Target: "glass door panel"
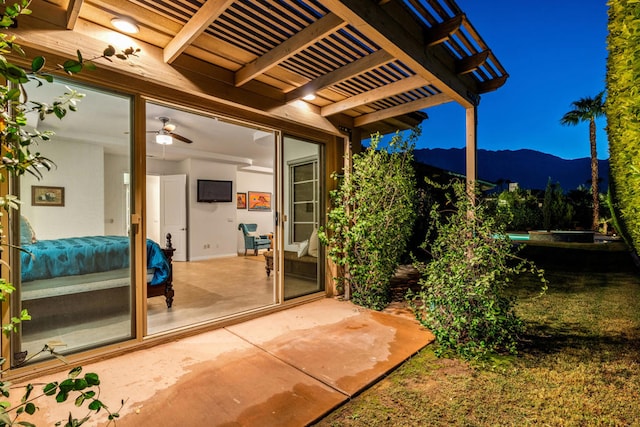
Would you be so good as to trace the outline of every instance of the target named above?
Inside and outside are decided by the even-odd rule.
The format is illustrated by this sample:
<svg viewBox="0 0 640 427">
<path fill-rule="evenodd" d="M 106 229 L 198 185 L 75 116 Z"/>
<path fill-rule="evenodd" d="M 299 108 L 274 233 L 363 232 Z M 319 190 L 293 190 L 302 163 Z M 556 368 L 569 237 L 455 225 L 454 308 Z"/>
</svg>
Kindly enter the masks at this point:
<svg viewBox="0 0 640 427">
<path fill-rule="evenodd" d="M 147 122 L 146 221 L 147 238 L 165 245 L 167 232 L 172 235 L 172 245 L 175 250 L 172 265 L 172 283 L 175 293 L 172 306 L 168 308 L 164 296 L 155 296 L 147 299 L 147 336 L 233 316 L 273 305 L 276 301 L 275 275 L 266 269 L 267 257 L 275 230 L 274 185 L 275 133 L 245 124 L 149 101 L 146 105 Z M 173 126 L 171 134 L 181 136 L 168 145 L 159 143 L 156 138 L 164 127 L 160 117 Z"/>
<path fill-rule="evenodd" d="M 284 220 L 284 247 L 283 264 L 284 300 L 290 299 L 314 293 L 323 290 L 322 279 L 322 251 L 317 238 L 317 230 L 320 224 L 320 185 L 321 145 L 288 137 L 283 138 L 283 181 L 284 194 L 283 207 L 285 211 Z"/>
<path fill-rule="evenodd" d="M 56 350 L 61 353 L 70 353 L 132 338 L 132 269 L 131 238 L 129 234 L 130 186 L 132 101 L 130 97 L 99 90 L 59 79 L 53 84 L 27 88 L 30 98 L 48 102 L 68 92 L 65 85 L 87 95 L 79 102 L 78 111 L 68 113 L 62 121 L 52 117 L 42 120 L 32 116 L 28 127 L 39 131 L 50 130 L 56 132 L 52 141 L 39 144 L 37 150 L 56 165 L 48 171 L 43 169 L 41 180 L 27 173 L 19 181 L 21 205 L 20 212 L 13 217 L 20 222 L 20 236 L 12 240 L 25 251 L 12 253 L 14 282 L 18 284 L 18 299 L 12 306 L 15 314 L 22 308 L 27 309 L 33 319 L 22 324 L 20 334 L 14 344 L 14 365 L 20 363 L 22 358 L 36 353 L 46 344 L 56 343 Z"/>
</svg>

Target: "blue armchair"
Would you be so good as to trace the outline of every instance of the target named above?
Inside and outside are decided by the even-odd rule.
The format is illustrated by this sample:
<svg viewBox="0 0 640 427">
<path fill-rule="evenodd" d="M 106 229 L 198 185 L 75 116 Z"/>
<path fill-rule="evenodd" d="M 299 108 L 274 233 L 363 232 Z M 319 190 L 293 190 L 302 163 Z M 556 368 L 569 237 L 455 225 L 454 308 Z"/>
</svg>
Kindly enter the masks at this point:
<svg viewBox="0 0 640 427">
<path fill-rule="evenodd" d="M 244 255 L 246 256 L 248 250 L 253 250 L 257 257 L 259 249 L 269 249 L 271 244 L 270 238 L 266 235 L 259 235 L 256 230 L 257 230 L 257 224 L 250 224 L 240 223 L 238 227 L 239 230 L 242 230 L 244 237 L 245 250 Z"/>
</svg>

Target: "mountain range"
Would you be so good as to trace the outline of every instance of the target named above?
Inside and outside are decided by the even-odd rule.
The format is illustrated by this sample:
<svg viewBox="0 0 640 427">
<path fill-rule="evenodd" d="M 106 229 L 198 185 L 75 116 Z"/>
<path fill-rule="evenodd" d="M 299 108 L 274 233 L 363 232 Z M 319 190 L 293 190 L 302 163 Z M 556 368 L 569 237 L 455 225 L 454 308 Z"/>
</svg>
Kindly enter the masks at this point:
<svg viewBox="0 0 640 427">
<path fill-rule="evenodd" d="M 546 153 L 527 149 L 494 151 L 479 149 L 477 154 L 478 174 L 479 179 L 495 183 L 517 182 L 520 188 L 544 190 L 550 177 L 553 183 L 559 183 L 565 192 L 576 188 L 581 185 L 589 186 L 591 181 L 590 157 L 568 160 Z M 466 173 L 464 148 L 436 149 L 415 149 L 414 154 L 415 158 L 418 162 L 460 174 Z M 609 165 L 608 160 L 599 160 L 600 192 L 605 192 L 608 187 Z"/>
</svg>

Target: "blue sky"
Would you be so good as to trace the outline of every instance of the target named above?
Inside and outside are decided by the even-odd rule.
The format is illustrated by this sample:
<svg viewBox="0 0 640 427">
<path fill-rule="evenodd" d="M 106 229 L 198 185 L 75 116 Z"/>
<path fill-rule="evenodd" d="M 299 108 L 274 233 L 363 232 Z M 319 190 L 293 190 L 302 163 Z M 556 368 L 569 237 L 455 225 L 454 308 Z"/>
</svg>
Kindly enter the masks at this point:
<svg viewBox="0 0 640 427">
<path fill-rule="evenodd" d="M 606 64 L 607 7 L 605 0 L 541 0 L 537 1 L 499 0 L 457 0 L 458 4 L 510 75 L 506 84 L 497 90 L 482 95 L 478 111 L 478 148 L 492 150 L 529 148 L 567 159 L 590 157 L 588 123 L 570 127 L 560 125 L 559 121 L 563 114 L 572 109 L 571 103 L 583 97 L 592 97 L 605 88 Z M 423 122 L 422 135 L 417 148 L 440 148 L 465 147 L 464 109 L 455 103 L 428 109 L 429 119 Z M 606 122 L 604 118 L 597 120 L 598 157 L 603 160 L 609 157 L 605 130 Z"/>
</svg>

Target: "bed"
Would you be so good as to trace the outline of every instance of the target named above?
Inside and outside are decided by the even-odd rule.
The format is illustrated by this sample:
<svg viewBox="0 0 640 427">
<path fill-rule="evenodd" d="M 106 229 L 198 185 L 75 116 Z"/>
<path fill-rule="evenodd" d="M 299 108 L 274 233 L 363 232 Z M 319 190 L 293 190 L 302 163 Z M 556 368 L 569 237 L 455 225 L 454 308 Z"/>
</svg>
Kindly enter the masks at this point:
<svg viewBox="0 0 640 427">
<path fill-rule="evenodd" d="M 125 286 L 130 285 L 129 254 L 130 239 L 126 236 L 91 236 L 67 238 L 51 240 L 37 240 L 27 221 L 23 219 L 24 226 L 21 225 L 21 291 L 23 300 L 30 300 Z M 154 241 L 147 239 L 147 297 L 164 295 L 168 309 L 172 306 L 174 292 L 172 284 L 171 258 L 174 250 L 171 246 L 170 235 L 167 235 L 167 246 L 163 249 Z"/>
</svg>

